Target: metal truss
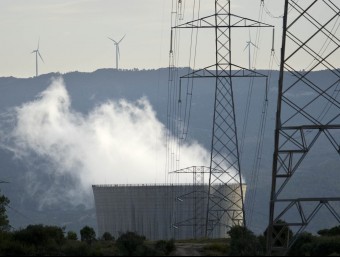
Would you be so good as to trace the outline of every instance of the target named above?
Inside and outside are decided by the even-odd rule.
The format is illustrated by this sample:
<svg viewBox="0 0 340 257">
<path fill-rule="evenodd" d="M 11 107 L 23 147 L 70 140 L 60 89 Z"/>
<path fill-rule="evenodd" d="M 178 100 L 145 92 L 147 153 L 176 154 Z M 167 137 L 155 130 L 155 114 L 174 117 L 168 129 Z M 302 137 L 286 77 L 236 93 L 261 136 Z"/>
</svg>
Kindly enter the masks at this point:
<svg viewBox="0 0 340 257">
<path fill-rule="evenodd" d="M 245 225 L 243 188 L 240 164 L 235 114 L 232 79 L 238 77 L 266 77 L 266 76 L 252 70 L 246 69 L 232 63 L 231 51 L 232 29 L 237 28 L 245 28 L 274 27 L 270 25 L 235 15 L 231 14 L 231 0 L 215 0 L 215 14 L 182 24 L 173 28 L 178 29 L 188 28 L 215 29 L 215 58 L 216 62 L 212 65 L 182 77 L 183 78 L 214 78 L 215 82 L 215 95 L 210 168 L 208 202 L 206 212 L 206 236 L 212 235 L 215 230 L 222 229 L 225 231 L 232 226 L 237 225 Z M 226 223 L 227 219 L 231 222 Z M 224 187 L 228 188 L 227 192 Z"/>
<path fill-rule="evenodd" d="M 193 190 L 183 195 L 176 196 L 176 201 L 185 205 L 188 204 L 192 204 L 193 208 L 193 212 L 191 217 L 185 220 L 176 221 L 173 226 L 174 228 L 179 229 L 184 226 L 185 227 L 193 227 L 193 238 L 203 238 L 205 235 L 205 220 L 206 222 L 205 213 L 205 207 L 204 203 L 206 202 L 208 197 L 208 193 L 207 188 L 204 183 L 204 178 L 205 174 L 209 174 L 211 168 L 203 166 L 193 166 L 190 167 L 172 172 L 172 173 L 185 174 L 193 174 Z"/>
<path fill-rule="evenodd" d="M 334 56 L 339 55 L 340 41 L 340 34 L 337 29 L 340 25 L 340 10 L 333 0 L 313 0 L 305 1 L 285 0 L 285 8 L 283 20 L 283 30 L 277 110 L 275 136 L 275 146 L 272 171 L 272 187 L 271 192 L 269 226 L 267 232 L 267 247 L 268 255 L 277 254 L 281 255 L 286 253 L 301 233 L 322 208 L 326 207 L 335 219 L 340 223 L 340 216 L 333 207 L 334 202 L 339 202 L 340 198 L 284 198 L 285 190 L 291 179 L 317 142 L 324 140 L 328 141 L 336 153 L 340 154 L 340 103 L 338 97 L 340 86 L 340 69 L 336 68 Z M 328 70 L 329 76 L 326 81 L 319 81 L 312 72 L 317 70 Z M 294 236 L 288 236 L 290 229 L 296 229 Z M 303 190 L 303 185 L 299 185 L 295 192 Z M 288 215 L 294 211 L 296 211 L 294 215 Z"/>
</svg>

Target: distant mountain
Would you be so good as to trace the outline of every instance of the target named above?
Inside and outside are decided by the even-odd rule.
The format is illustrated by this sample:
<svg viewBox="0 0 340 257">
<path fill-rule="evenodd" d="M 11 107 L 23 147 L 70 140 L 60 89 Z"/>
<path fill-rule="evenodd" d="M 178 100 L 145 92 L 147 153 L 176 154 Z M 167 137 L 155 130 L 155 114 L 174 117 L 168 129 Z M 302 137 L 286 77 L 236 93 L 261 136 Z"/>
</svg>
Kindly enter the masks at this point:
<svg viewBox="0 0 340 257">
<path fill-rule="evenodd" d="M 10 77 L 0 78 L 0 113 L 4 113 L 11 108 L 33 100 L 51 84 L 51 78 L 61 76 L 64 80 L 72 101 L 72 108 L 76 111 L 85 114 L 100 104 L 109 100 L 117 100 L 123 98 L 133 102 L 143 97 L 147 97 L 157 114 L 157 118 L 164 124 L 167 124 L 168 74 L 168 69 L 148 70 L 122 70 L 102 69 L 91 73 L 72 72 L 65 74 L 47 74 L 34 78 L 21 79 Z M 96 227 L 95 212 L 93 208 L 87 209 L 81 205 L 75 207 L 71 205 L 53 206 L 41 209 L 37 199 L 28 195 L 25 189 L 25 176 L 30 168 L 14 156 L 10 149 L 0 148 L 0 179 L 10 181 L 10 184 L 1 184 L 1 190 L 11 199 L 11 208 L 9 214 L 11 224 L 16 228 L 22 227 L 32 223 L 52 224 L 66 226 L 67 230 L 79 231 L 82 226 L 87 225 Z M 250 228 L 260 234 L 265 228 L 268 222 L 269 197 L 271 182 L 271 169 L 274 144 L 274 130 L 277 94 L 278 71 L 272 71 L 268 94 L 269 105 L 261 167 L 258 179 L 255 207 Z M 338 160 L 332 159 L 328 148 L 321 144 L 319 149 L 313 150 L 309 159 L 305 161 L 300 173 L 296 174 L 296 181 L 289 193 L 301 192 L 299 185 L 303 183 L 303 195 L 319 195 L 315 185 L 322 185 L 322 194 L 334 196 L 339 194 L 335 189 L 340 178 Z M 188 140 L 196 140 L 209 151 L 211 140 L 214 89 L 212 80 L 196 79 L 192 94 L 191 111 Z M 258 129 L 265 92 L 265 81 L 261 79 L 255 79 L 252 88 L 252 94 L 248 116 L 248 124 L 244 139 L 244 146 L 241 163 L 243 174 L 247 183 L 250 176 L 254 160 Z M 242 139 L 244 119 L 250 85 L 250 79 L 236 79 L 233 85 L 234 91 L 236 115 L 239 139 Z M 313 74 L 321 83 L 329 77 L 326 71 L 320 71 Z M 326 227 L 333 222 L 325 219 L 322 223 L 311 227 L 311 230 Z M 183 82 L 182 89 L 183 102 L 187 95 L 187 87 Z M 313 161 L 316 156 L 324 155 L 324 163 Z M 179 74 L 185 74 L 189 70 L 185 68 L 179 70 Z M 248 188 L 247 194 L 254 193 L 254 188 Z M 7 125 L 0 120 L 0 128 Z M 303 97 L 301 92 L 297 92 L 297 97 Z M 46 184 L 54 182 L 46 178 Z M 259 71 L 267 75 L 269 71 Z M 290 75 L 286 74 L 288 80 Z"/>
</svg>

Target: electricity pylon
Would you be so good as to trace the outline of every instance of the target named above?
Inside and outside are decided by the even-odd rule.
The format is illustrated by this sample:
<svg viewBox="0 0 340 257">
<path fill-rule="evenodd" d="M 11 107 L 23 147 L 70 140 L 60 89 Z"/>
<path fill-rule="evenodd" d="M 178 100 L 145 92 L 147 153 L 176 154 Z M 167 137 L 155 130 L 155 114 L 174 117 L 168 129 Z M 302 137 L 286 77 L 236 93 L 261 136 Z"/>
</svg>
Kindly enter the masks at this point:
<svg viewBox="0 0 340 257">
<path fill-rule="evenodd" d="M 193 208 L 192 216 L 185 220 L 179 220 L 174 224 L 173 228 L 186 227 L 192 227 L 193 237 L 195 239 L 203 238 L 205 235 L 205 208 L 204 203 L 207 198 L 207 191 L 206 187 L 204 183 L 204 178 L 205 174 L 210 172 L 210 168 L 202 166 L 194 166 L 172 172 L 174 174 L 192 174 L 193 178 L 193 191 L 188 192 L 184 195 L 179 195 L 175 197 L 178 202 L 184 202 L 184 206 L 192 204 Z"/>
<path fill-rule="evenodd" d="M 243 187 L 240 164 L 236 124 L 233 89 L 232 82 L 233 78 L 248 77 L 256 77 L 265 78 L 266 76 L 260 73 L 236 65 L 232 60 L 232 30 L 238 28 L 246 28 L 273 27 L 267 24 L 235 15 L 231 14 L 231 0 L 215 0 L 215 13 L 209 16 L 205 17 L 176 26 L 172 29 L 184 28 L 199 29 L 215 29 L 215 63 L 203 69 L 195 71 L 185 76 L 180 79 L 205 78 L 212 78 L 215 82 L 215 94 L 212 138 L 209 180 L 208 205 L 207 207 L 205 236 L 210 236 L 216 234 L 226 234 L 230 228 L 235 225 L 245 225 Z"/>
<path fill-rule="evenodd" d="M 301 165 L 308 161 L 306 158 L 317 145 L 322 142 L 335 150 L 335 155 L 340 153 L 340 142 L 339 138 L 340 126 L 340 103 L 337 97 L 340 84 L 340 70 L 336 68 L 335 63 L 339 60 L 333 56 L 339 55 L 340 43 L 340 35 L 338 31 L 340 10 L 332 0 L 313 0 L 305 1 L 285 0 L 279 82 L 278 87 L 278 98 L 276 118 L 275 143 L 272 171 L 272 187 L 271 191 L 269 223 L 267 231 L 267 255 L 284 255 L 307 226 L 323 207 L 340 223 L 340 216 L 334 207 L 334 203 L 340 201 L 339 197 L 310 197 L 296 198 L 305 189 L 303 183 L 292 187 L 292 177 L 301 170 Z M 327 79 L 320 82 L 312 71 L 321 70 L 329 70 Z M 315 184 L 314 195 L 323 195 L 320 188 Z M 313 156 L 320 164 L 323 160 L 319 153 Z M 296 197 L 286 196 L 290 193 Z M 300 172 L 300 176 L 307 175 Z"/>
</svg>

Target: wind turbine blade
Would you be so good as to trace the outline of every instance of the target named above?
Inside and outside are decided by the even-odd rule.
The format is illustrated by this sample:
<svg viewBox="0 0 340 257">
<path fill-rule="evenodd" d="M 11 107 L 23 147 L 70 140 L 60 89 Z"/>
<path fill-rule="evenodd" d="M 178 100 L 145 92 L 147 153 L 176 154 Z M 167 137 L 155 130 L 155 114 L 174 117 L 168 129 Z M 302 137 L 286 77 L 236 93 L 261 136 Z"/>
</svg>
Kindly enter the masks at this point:
<svg viewBox="0 0 340 257">
<path fill-rule="evenodd" d="M 125 38 L 126 34 L 122 37 L 122 38 L 118 43 L 118 44 Z"/>
<path fill-rule="evenodd" d="M 249 46 L 249 42 L 248 41 L 243 51 L 245 51 Z"/>
<path fill-rule="evenodd" d="M 44 62 L 44 61 L 39 51 L 38 50 L 38 54 L 41 60 Z"/>
<path fill-rule="evenodd" d="M 108 39 L 109 39 L 115 43 L 117 44 L 117 42 L 111 38 L 109 36 Z"/>
<path fill-rule="evenodd" d="M 254 46 L 256 48 L 258 48 L 254 43 L 250 42 L 250 44 Z"/>
<path fill-rule="evenodd" d="M 34 50 L 30 53 L 35 53 L 37 51 L 35 50 Z"/>
<path fill-rule="evenodd" d="M 39 50 L 40 39 L 39 37 L 38 42 L 37 50 Z"/>
</svg>

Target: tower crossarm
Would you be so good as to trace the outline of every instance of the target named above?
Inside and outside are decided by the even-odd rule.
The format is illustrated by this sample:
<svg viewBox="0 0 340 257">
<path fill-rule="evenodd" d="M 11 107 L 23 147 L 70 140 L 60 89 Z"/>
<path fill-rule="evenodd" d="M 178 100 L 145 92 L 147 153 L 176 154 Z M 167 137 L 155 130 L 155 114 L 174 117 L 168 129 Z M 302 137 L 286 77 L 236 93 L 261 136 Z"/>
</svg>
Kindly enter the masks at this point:
<svg viewBox="0 0 340 257">
<path fill-rule="evenodd" d="M 216 64 L 213 64 L 213 65 L 206 67 L 202 69 L 196 70 L 181 77 L 179 78 L 183 79 L 202 78 L 211 78 L 222 77 L 247 78 L 251 77 L 262 78 L 267 78 L 268 76 L 256 71 L 247 69 L 239 66 L 237 65 L 231 64 L 232 68 L 231 73 L 227 70 L 223 69 L 219 69 L 217 72 L 218 74 L 216 75 Z"/>
<path fill-rule="evenodd" d="M 174 28 L 217 28 L 215 27 L 222 28 L 236 28 L 259 27 L 275 27 L 272 25 L 268 24 L 257 21 L 236 15 L 228 13 L 219 13 L 211 15 L 187 22 L 173 27 Z M 222 22 L 226 19 L 229 19 L 229 16 L 231 21 L 232 22 L 228 23 Z M 221 21 L 220 22 L 216 24 L 216 19 Z"/>
</svg>

